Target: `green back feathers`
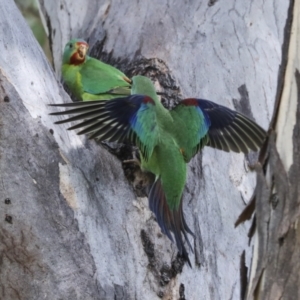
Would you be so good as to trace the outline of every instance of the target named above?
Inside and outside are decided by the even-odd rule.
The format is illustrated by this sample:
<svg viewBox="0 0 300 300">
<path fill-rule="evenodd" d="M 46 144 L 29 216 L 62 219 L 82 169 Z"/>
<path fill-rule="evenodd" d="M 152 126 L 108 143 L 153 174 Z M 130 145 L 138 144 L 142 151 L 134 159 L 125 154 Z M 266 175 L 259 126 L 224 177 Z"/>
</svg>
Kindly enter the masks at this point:
<svg viewBox="0 0 300 300">
<path fill-rule="evenodd" d="M 176 126 L 179 130 L 175 130 L 174 134 L 186 162 L 189 162 L 194 155 L 202 148 L 207 144 L 208 140 L 207 132 L 208 128 L 205 123 L 205 118 L 203 114 L 200 110 L 197 111 L 194 107 L 190 107 L 182 105 L 179 103 L 171 112 L 172 117 Z"/>
<path fill-rule="evenodd" d="M 89 93 L 94 95 L 107 93 L 107 92 L 111 91 L 117 94 L 117 89 L 121 88 L 118 96 L 125 96 L 130 94 L 130 90 L 131 86 L 130 81 L 127 76 L 117 69 L 96 59 L 87 56 L 85 63 L 82 66 L 80 72 L 82 85 L 83 85 L 84 92 Z"/>
</svg>

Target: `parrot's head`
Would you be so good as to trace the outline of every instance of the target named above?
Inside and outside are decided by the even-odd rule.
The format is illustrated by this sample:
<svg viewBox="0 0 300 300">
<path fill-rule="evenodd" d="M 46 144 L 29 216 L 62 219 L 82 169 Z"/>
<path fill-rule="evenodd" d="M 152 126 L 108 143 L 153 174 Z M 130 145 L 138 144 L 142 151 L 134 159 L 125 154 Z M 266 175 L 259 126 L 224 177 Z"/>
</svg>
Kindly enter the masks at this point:
<svg viewBox="0 0 300 300">
<path fill-rule="evenodd" d="M 153 99 L 157 99 L 159 102 L 159 99 L 157 95 L 155 87 L 150 79 L 144 76 L 138 75 L 132 77 L 132 82 L 131 93 L 134 94 L 139 94 L 146 95 L 152 98 Z"/>
<path fill-rule="evenodd" d="M 89 46 L 84 40 L 78 39 L 71 39 L 66 45 L 64 49 L 63 58 L 63 64 L 79 65 L 80 64 L 84 62 L 86 58 L 86 54 L 88 50 Z"/>
</svg>

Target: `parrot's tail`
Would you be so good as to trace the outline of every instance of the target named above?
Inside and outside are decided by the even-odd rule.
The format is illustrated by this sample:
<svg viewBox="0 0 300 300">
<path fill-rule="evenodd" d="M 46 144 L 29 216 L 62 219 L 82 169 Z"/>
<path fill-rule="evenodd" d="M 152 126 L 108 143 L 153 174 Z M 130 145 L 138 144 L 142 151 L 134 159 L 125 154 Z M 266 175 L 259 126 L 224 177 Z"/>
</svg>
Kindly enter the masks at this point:
<svg viewBox="0 0 300 300">
<path fill-rule="evenodd" d="M 182 206 L 182 198 L 179 207 L 177 210 L 171 210 L 168 205 L 162 186 L 160 178 L 158 178 L 154 183 L 151 188 L 149 195 L 149 206 L 151 210 L 155 215 L 158 223 L 163 233 L 166 234 L 171 241 L 174 242 L 171 232 L 173 233 L 179 253 L 188 262 L 191 268 L 191 264 L 189 258 L 188 253 L 185 247 L 184 242 L 182 235 L 183 234 L 185 240 L 193 253 L 193 248 L 188 238 L 187 233 L 191 234 L 194 238 L 194 233 L 190 229 L 185 221 Z"/>
</svg>

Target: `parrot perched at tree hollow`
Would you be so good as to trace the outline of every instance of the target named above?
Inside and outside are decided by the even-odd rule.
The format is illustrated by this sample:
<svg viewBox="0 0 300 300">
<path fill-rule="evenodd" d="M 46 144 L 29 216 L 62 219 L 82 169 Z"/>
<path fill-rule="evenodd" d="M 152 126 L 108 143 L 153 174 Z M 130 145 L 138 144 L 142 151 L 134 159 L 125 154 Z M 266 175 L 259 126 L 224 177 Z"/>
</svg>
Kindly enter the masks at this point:
<svg viewBox="0 0 300 300">
<path fill-rule="evenodd" d="M 132 95 L 122 98 L 118 98 L 107 101 L 94 101 L 63 104 L 53 104 L 53 106 L 70 107 L 75 108 L 66 111 L 51 113 L 51 115 L 76 115 L 70 118 L 56 122 L 58 124 L 80 120 L 84 121 L 69 128 L 69 130 L 84 128 L 77 134 L 91 133 L 90 138 L 96 138 L 113 142 L 131 142 L 139 148 L 141 160 L 141 168 L 154 174 L 155 179 L 148 196 L 150 209 L 155 215 L 162 232 L 173 242 L 173 233 L 178 250 L 185 259 L 191 265 L 184 243 L 184 239 L 193 250 L 188 238 L 187 233 L 194 235 L 188 226 L 185 220 L 182 207 L 182 199 L 186 178 L 187 169 L 186 165 L 197 152 L 206 145 L 222 150 L 247 153 L 251 150 L 255 151 L 260 148 L 266 136 L 266 132 L 257 124 L 243 115 L 230 109 L 207 100 L 193 98 L 182 100 L 173 110 L 168 110 L 162 105 L 157 96 L 152 82 L 147 78 L 142 76 L 134 76 L 132 80 Z"/>
<path fill-rule="evenodd" d="M 63 79 L 73 94 L 80 100 L 86 101 L 89 100 L 110 99 L 130 95 L 131 81 L 128 77 L 116 68 L 91 57 L 86 54 L 88 50 L 89 46 L 84 40 L 78 39 L 72 39 L 65 46 L 63 55 L 62 74 Z"/>
</svg>

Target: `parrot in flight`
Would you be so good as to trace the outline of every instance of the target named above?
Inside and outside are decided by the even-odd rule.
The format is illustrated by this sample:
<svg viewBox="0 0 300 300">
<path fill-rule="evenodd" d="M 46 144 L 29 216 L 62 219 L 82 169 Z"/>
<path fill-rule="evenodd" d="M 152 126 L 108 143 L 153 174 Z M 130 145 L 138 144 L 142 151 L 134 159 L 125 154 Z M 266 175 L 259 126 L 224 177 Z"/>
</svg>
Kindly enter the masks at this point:
<svg viewBox="0 0 300 300">
<path fill-rule="evenodd" d="M 131 80 L 119 70 L 113 67 L 87 55 L 87 52 L 89 47 L 88 43 L 80 39 L 71 39 L 66 45 L 64 49 L 62 61 L 62 76 L 65 83 L 78 100 L 89 101 L 87 100 L 111 99 L 130 95 L 131 85 Z"/>
<path fill-rule="evenodd" d="M 142 76 L 133 76 L 132 81 L 132 94 L 126 97 L 109 100 L 104 100 L 58 104 L 52 104 L 52 106 L 67 107 L 71 110 L 51 113 L 51 115 L 76 115 L 67 119 L 57 121 L 56 124 L 80 120 L 81 122 L 67 129 L 70 130 L 81 128 L 78 134 L 90 134 L 89 138 L 95 138 L 112 142 L 130 142 L 139 148 L 141 160 L 141 169 L 155 174 L 155 179 L 148 196 L 150 209 L 155 215 L 162 232 L 167 235 L 170 240 L 176 243 L 179 252 L 186 261 L 191 265 L 185 243 L 193 250 L 187 234 L 194 235 L 185 221 L 182 206 L 182 198 L 187 176 L 187 164 L 196 153 L 206 145 L 221 150 L 247 153 L 251 150 L 258 151 L 266 137 L 266 132 L 256 123 L 240 113 L 223 106 L 207 100 L 193 98 L 185 99 L 178 103 L 176 107 L 171 110 L 166 109 L 160 102 L 150 79 Z"/>
</svg>

